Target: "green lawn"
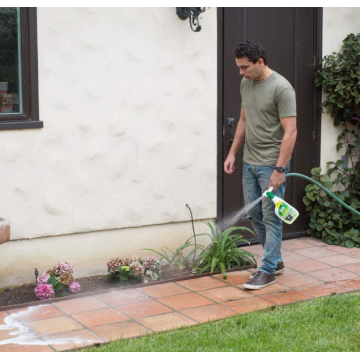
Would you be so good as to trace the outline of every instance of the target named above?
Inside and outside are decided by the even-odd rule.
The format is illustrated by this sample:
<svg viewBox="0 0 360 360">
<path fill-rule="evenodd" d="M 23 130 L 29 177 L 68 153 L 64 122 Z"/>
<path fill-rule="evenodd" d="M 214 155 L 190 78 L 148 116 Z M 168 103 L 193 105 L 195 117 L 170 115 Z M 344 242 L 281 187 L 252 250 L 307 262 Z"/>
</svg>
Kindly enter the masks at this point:
<svg viewBox="0 0 360 360">
<path fill-rule="evenodd" d="M 184 351 L 195 352 L 220 352 L 229 351 L 240 352 L 295 351 L 299 352 L 320 351 L 360 351 L 360 292 L 349 294 L 335 295 L 265 311 L 250 313 L 218 321 L 156 334 L 134 339 L 119 340 L 97 348 L 93 347 L 82 351 L 93 352 L 133 352 L 137 351 L 146 352 L 180 352 Z"/>
</svg>

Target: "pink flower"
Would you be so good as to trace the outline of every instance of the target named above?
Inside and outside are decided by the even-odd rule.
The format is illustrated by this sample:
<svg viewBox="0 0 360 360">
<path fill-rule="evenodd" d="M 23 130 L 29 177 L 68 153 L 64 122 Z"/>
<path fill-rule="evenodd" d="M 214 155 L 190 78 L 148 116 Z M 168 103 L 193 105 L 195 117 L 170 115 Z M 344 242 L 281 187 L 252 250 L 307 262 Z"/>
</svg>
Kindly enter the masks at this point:
<svg viewBox="0 0 360 360">
<path fill-rule="evenodd" d="M 50 274 L 46 273 L 42 274 L 39 278 L 38 276 L 37 283 L 40 284 L 47 284 L 48 279 L 50 278 Z"/>
<path fill-rule="evenodd" d="M 81 290 L 81 286 L 76 282 L 72 282 L 69 287 L 70 291 L 74 293 L 79 292 Z"/>
<path fill-rule="evenodd" d="M 158 261 L 156 257 L 148 257 L 144 262 L 144 264 L 145 268 L 153 271 L 157 271 L 157 273 L 160 269 L 161 268 L 160 261 Z"/>
<path fill-rule="evenodd" d="M 36 286 L 35 291 L 35 295 L 41 300 L 51 299 L 51 298 L 55 297 L 55 294 L 52 285 L 48 284 L 40 284 Z"/>
<path fill-rule="evenodd" d="M 59 262 L 53 269 L 56 276 L 59 276 L 65 273 L 68 273 L 73 274 L 73 266 L 70 264 L 66 262 Z"/>
<path fill-rule="evenodd" d="M 115 275 L 119 273 L 118 268 L 120 266 L 129 266 L 131 259 L 128 259 L 128 258 L 124 260 L 121 258 L 115 258 L 117 259 L 113 259 L 108 262 L 107 265 L 109 272 Z"/>
<path fill-rule="evenodd" d="M 134 274 L 133 276 L 136 278 L 142 278 L 144 273 L 144 266 L 138 262 L 131 262 L 130 265 L 130 267 Z"/>
</svg>

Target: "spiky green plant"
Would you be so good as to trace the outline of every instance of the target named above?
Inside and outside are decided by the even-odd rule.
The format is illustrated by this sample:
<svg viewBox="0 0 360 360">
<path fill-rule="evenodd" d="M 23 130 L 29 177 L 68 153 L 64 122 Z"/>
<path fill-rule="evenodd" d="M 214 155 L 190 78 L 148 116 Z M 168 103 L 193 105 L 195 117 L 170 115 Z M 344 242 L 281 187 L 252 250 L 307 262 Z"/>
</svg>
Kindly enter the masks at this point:
<svg viewBox="0 0 360 360">
<path fill-rule="evenodd" d="M 184 268 L 189 262 L 191 257 L 196 251 L 196 250 L 198 246 L 195 244 L 191 244 L 190 241 L 191 237 L 182 245 L 174 251 L 166 247 L 164 247 L 158 251 L 152 249 L 146 248 L 140 250 L 145 250 L 154 252 L 159 255 L 160 255 L 159 261 L 166 259 L 170 265 L 178 265 L 180 269 Z M 183 253 L 184 250 L 189 247 L 195 247 L 185 256 Z"/>
<path fill-rule="evenodd" d="M 198 245 L 196 246 L 202 250 L 196 262 L 195 271 L 199 274 L 209 270 L 211 274 L 215 271 L 221 271 L 225 280 L 227 278 L 226 269 L 238 267 L 240 272 L 243 265 L 256 264 L 256 261 L 253 255 L 249 252 L 236 246 L 240 243 L 250 243 L 242 235 L 233 233 L 238 230 L 243 231 L 248 231 L 255 235 L 253 231 L 245 227 L 232 227 L 222 231 L 213 219 L 209 222 L 205 222 L 208 226 L 210 230 L 210 234 L 206 233 L 195 235 L 198 236 L 210 236 L 211 242 L 208 246 Z"/>
</svg>

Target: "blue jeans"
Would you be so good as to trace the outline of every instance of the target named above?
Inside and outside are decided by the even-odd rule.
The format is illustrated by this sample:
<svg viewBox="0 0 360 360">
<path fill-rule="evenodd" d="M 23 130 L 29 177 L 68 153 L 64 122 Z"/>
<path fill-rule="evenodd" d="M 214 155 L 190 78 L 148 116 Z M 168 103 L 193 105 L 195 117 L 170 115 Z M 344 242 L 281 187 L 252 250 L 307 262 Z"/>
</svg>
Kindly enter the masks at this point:
<svg viewBox="0 0 360 360">
<path fill-rule="evenodd" d="M 274 209 L 274 205 L 269 198 L 264 197 L 262 201 L 254 207 L 248 211 L 247 216 L 252 217 L 252 225 L 264 249 L 264 255 L 262 259 L 263 263 L 259 270 L 270 274 L 274 273 L 278 262 L 282 261 L 281 252 L 282 230 L 283 225 L 282 220 L 275 215 Z M 243 163 L 243 188 L 245 205 L 247 205 L 260 197 L 268 188 L 270 182 L 270 178 L 274 170 L 274 166 L 259 166 Z M 277 197 L 284 199 L 286 185 L 286 180 L 274 193 Z M 286 165 L 285 174 L 289 173 L 290 167 L 290 162 Z"/>
</svg>

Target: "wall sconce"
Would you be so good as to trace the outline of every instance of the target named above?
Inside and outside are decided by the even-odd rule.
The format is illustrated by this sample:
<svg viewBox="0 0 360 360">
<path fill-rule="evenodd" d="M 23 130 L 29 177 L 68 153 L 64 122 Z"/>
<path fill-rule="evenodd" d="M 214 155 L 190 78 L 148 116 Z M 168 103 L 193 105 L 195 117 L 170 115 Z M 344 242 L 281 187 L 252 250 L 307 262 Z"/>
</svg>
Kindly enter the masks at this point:
<svg viewBox="0 0 360 360">
<path fill-rule="evenodd" d="M 190 26 L 192 31 L 197 32 L 199 32 L 202 28 L 199 22 L 199 15 L 204 12 L 205 12 L 206 8 L 194 7 L 190 8 L 182 7 L 176 7 L 176 13 L 181 20 L 185 20 L 189 17 Z"/>
</svg>

